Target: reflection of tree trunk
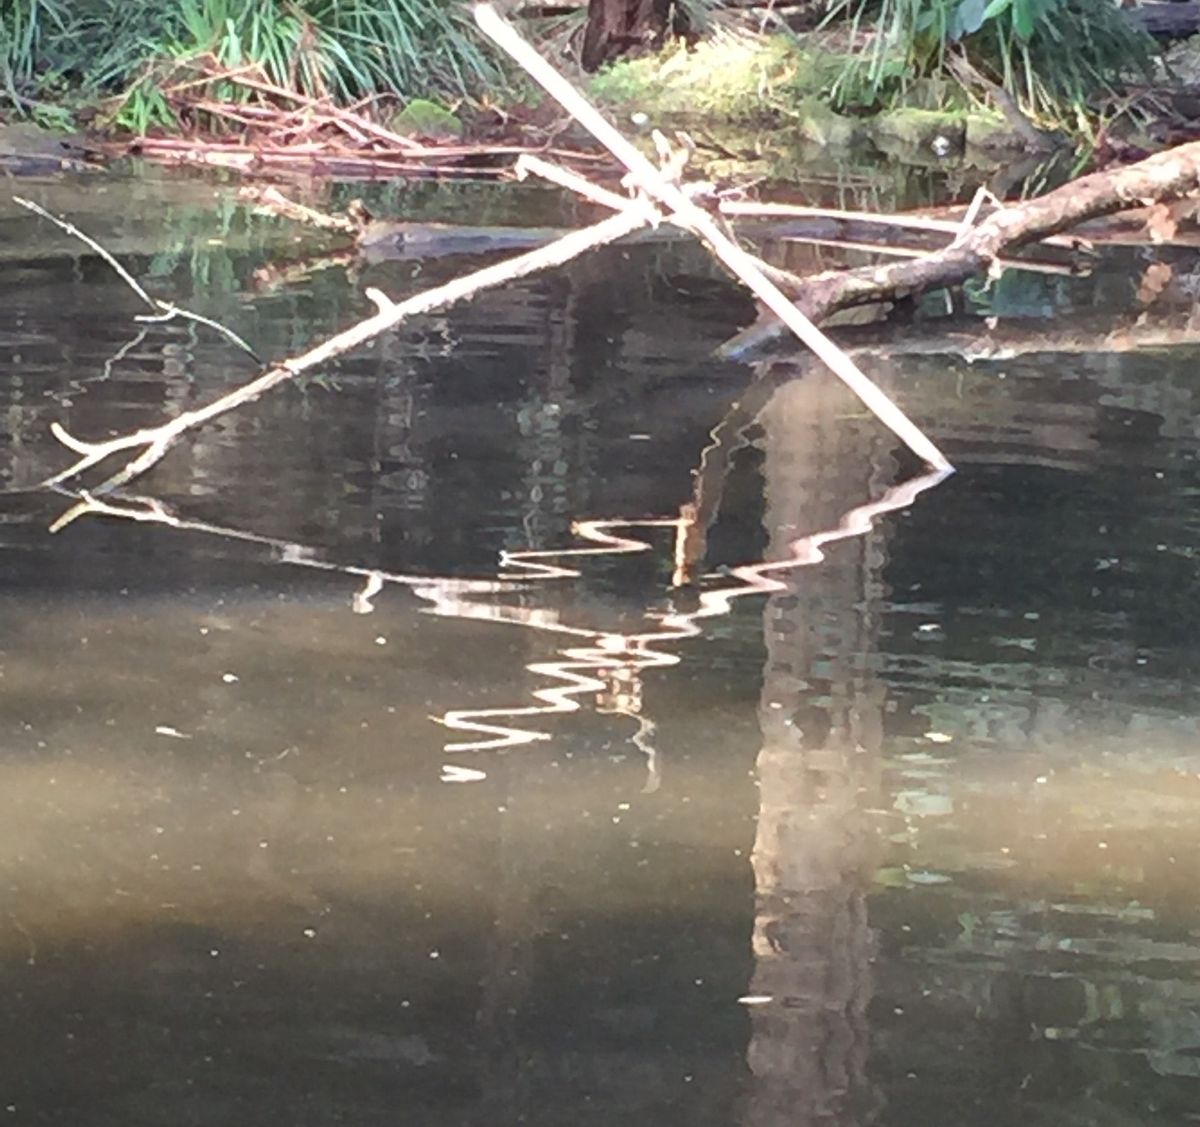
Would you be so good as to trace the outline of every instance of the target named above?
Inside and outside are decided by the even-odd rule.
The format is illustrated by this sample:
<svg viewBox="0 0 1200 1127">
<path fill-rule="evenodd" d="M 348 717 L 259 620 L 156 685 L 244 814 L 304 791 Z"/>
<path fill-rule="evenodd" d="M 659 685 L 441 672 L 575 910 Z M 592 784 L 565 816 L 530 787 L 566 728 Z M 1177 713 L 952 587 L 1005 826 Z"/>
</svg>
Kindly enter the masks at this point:
<svg viewBox="0 0 1200 1127">
<path fill-rule="evenodd" d="M 586 70 L 595 70 L 603 64 L 635 47 L 643 45 L 652 46 L 660 43 L 669 26 L 674 22 L 676 31 L 686 31 L 679 25 L 683 15 L 676 11 L 676 0 L 589 0 L 582 52 L 582 62 Z"/>
<path fill-rule="evenodd" d="M 863 792 L 874 791 L 882 723 L 882 692 L 868 671 L 867 656 L 875 645 L 882 533 L 876 532 L 831 548 L 826 562 L 798 573 L 793 592 L 773 596 L 764 613 L 767 657 L 760 717 L 764 745 L 757 761 L 761 802 L 753 861 L 756 886 L 755 969 L 748 992 L 760 1001 L 751 1008 L 752 1036 L 747 1059 L 754 1077 L 742 1122 L 748 1127 L 866 1124 L 875 1117 L 876 1098 L 866 1075 L 872 934 L 867 917 L 863 873 L 870 863 L 870 831 L 862 811 Z M 786 556 L 788 542 L 804 532 L 835 526 L 841 513 L 882 490 L 878 430 L 837 417 L 845 394 L 826 373 L 815 372 L 781 389 L 763 411 L 769 559 Z"/>
<path fill-rule="evenodd" d="M 529 992 L 534 970 L 534 941 L 541 928 L 540 913 L 533 902 L 540 856 L 528 856 L 532 845 L 539 840 L 536 834 L 522 834 L 513 822 L 524 828 L 518 817 L 507 817 L 500 820 L 494 899 L 495 927 L 489 941 L 477 1018 L 481 1056 L 475 1067 L 481 1084 L 478 1124 L 520 1123 L 525 1102 L 522 1056 L 515 1020 Z M 513 812 L 521 811 L 510 790 L 506 793 L 505 804 Z"/>
</svg>

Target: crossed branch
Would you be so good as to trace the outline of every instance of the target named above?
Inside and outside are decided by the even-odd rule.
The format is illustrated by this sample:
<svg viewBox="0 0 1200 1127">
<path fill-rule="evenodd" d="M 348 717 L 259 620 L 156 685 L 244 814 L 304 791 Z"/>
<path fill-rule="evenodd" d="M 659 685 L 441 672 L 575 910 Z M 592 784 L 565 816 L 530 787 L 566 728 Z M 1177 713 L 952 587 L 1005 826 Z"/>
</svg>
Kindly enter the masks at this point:
<svg viewBox="0 0 1200 1127">
<path fill-rule="evenodd" d="M 95 497 L 138 479 L 160 461 L 180 436 L 346 353 L 412 317 L 450 306 L 487 289 L 567 262 L 650 224 L 671 223 L 695 235 L 736 276 L 931 469 L 947 472 L 951 466 L 939 449 L 861 369 L 786 297 L 775 282 L 783 279 L 733 240 L 722 221 L 697 203 L 698 188 L 681 180 L 687 154 L 656 134 L 662 164 L 657 166 L 641 153 L 545 60 L 487 3 L 476 5 L 475 16 L 480 28 L 624 165 L 629 196 L 621 196 L 564 169 L 532 156 L 522 156 L 517 173 L 538 175 L 614 212 L 609 218 L 570 233 L 542 247 L 473 272 L 397 303 L 376 288 L 363 291 L 378 312 L 300 355 L 273 363 L 255 379 L 206 405 L 159 424 L 96 443 L 77 438 L 56 421 L 51 428 L 56 438 L 79 458 L 43 484 L 50 486 L 66 483 L 117 454 L 139 451 L 120 468 L 89 491 Z M 160 322 L 182 317 L 205 325 L 225 336 L 259 364 L 263 364 L 247 343 L 219 322 L 152 297 L 108 251 L 76 226 L 26 199 L 17 202 L 95 249 L 151 311 L 137 320 Z"/>
</svg>

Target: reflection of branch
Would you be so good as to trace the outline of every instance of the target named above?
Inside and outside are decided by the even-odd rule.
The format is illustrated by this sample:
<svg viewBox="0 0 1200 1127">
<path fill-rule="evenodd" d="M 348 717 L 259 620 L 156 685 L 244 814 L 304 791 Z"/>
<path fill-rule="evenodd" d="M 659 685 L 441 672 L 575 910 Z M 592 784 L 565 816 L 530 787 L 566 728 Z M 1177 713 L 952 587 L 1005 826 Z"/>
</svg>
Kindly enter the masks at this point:
<svg viewBox="0 0 1200 1127">
<path fill-rule="evenodd" d="M 645 668 L 677 664 L 680 657 L 649 650 L 639 637 L 563 624 L 555 611 L 475 604 L 435 612 L 514 623 L 546 632 L 588 639 L 588 644 L 561 649 L 555 660 L 528 664 L 527 671 L 559 683 L 530 693 L 542 704 L 491 709 L 452 710 L 437 719 L 449 728 L 483 737 L 446 745 L 447 752 L 498 750 L 552 738 L 546 732 L 513 724 L 526 718 L 576 712 L 583 707 L 576 698 L 587 693 L 595 694 L 597 711 L 631 717 L 638 725 L 630 740 L 646 756 L 647 776 L 644 793 L 656 791 L 660 780 L 657 752 L 651 741 L 657 727 L 641 713 L 641 673 Z M 648 542 L 614 534 L 613 529 L 679 528 L 680 520 L 665 519 L 640 521 L 577 521 L 572 531 L 597 546 L 552 550 L 504 551 L 501 556 L 501 566 L 541 580 L 576 578 L 582 573 L 576 568 L 548 561 L 644 552 L 651 548 Z"/>
<path fill-rule="evenodd" d="M 824 558 L 823 548 L 826 544 L 863 535 L 870 531 L 877 517 L 908 507 L 922 493 L 943 481 L 952 471 L 947 468 L 928 472 L 888 489 L 879 499 L 849 510 L 834 529 L 806 535 L 790 542 L 788 557 L 779 561 L 737 566 L 729 570 L 730 574 L 744 583 L 742 587 L 700 593 L 701 610 L 685 617 L 691 622 L 703 618 L 727 614 L 734 599 L 751 594 L 766 594 L 786 590 L 788 586 L 773 575 L 822 562 Z"/>
<path fill-rule="evenodd" d="M 531 692 L 536 704 L 513 707 L 450 710 L 436 719 L 450 729 L 479 737 L 445 745 L 447 753 L 512 748 L 551 738 L 549 733 L 522 724 L 527 718 L 573 713 L 584 707 L 577 698 L 589 692 L 597 697 L 596 710 L 633 718 L 639 727 L 630 739 L 647 758 L 647 792 L 657 788 L 659 777 L 657 754 L 651 741 L 656 727 L 641 714 L 641 678 L 644 670 L 679 664 L 681 657 L 658 647 L 700 635 L 702 619 L 728 614 L 735 598 L 787 589 L 777 574 L 821 562 L 824 544 L 868 533 L 878 516 L 907 506 L 952 471 L 932 471 L 888 490 L 881 498 L 848 511 L 835 528 L 793 540 L 786 559 L 738 566 L 729 572 L 741 585 L 700 592 L 694 611 L 645 612 L 651 628 L 635 634 L 566 624 L 551 608 L 510 606 L 471 598 L 522 589 L 529 581 L 577 578 L 581 571 L 563 561 L 648 551 L 650 543 L 619 534 L 618 529 L 680 529 L 683 518 L 639 521 L 593 520 L 578 522 L 573 530 L 592 546 L 554 550 L 507 551 L 501 555 L 500 566 L 518 574 L 511 579 L 457 579 L 389 573 L 380 569 L 336 564 L 297 543 L 176 517 L 160 502 L 150 498 L 129 498 L 116 503 L 85 494 L 52 526 L 56 532 L 83 515 L 115 516 L 272 547 L 280 562 L 356 577 L 364 581 L 351 602 L 355 613 L 370 613 L 373 598 L 389 584 L 404 586 L 430 604 L 429 612 L 440 616 L 506 623 L 580 640 L 560 650 L 553 660 L 528 663 L 528 672 L 556 683 Z M 466 775 L 450 771 L 447 781 L 465 781 Z"/>
<path fill-rule="evenodd" d="M 210 535 L 271 548 L 281 563 L 354 577 L 364 582 L 352 597 L 351 608 L 358 615 L 372 612 L 372 600 L 389 585 L 403 586 L 429 604 L 428 613 L 448 617 L 515 624 L 546 632 L 586 639 L 594 644 L 562 651 L 568 661 L 529 664 L 529 671 L 564 683 L 532 694 L 545 704 L 522 709 L 451 711 L 437 719 L 448 727 L 488 735 L 488 740 L 446 745 L 446 751 L 480 750 L 522 745 L 551 737 L 546 733 L 487 724 L 489 715 L 516 716 L 578 711 L 580 706 L 573 696 L 589 691 L 606 695 L 602 711 L 631 717 L 638 725 L 631 742 L 647 757 L 647 793 L 658 786 L 657 754 L 650 741 L 656 726 L 640 714 L 640 683 L 636 675 L 643 666 L 674 664 L 678 657 L 651 653 L 636 661 L 624 655 L 622 636 L 562 623 L 551 608 L 509 606 L 472 599 L 523 590 L 528 586 L 523 576 L 469 579 L 391 573 L 375 568 L 343 565 L 323 558 L 310 548 L 294 542 L 176 516 L 160 500 L 146 497 L 127 497 L 114 501 L 83 493 L 75 495 L 76 501 L 50 528 L 57 533 L 83 516 L 108 516 Z M 598 546 L 553 552 L 506 553 L 500 564 L 541 580 L 577 577 L 578 570 L 539 561 L 551 555 L 573 557 L 646 551 L 649 544 L 605 531 L 613 527 L 670 527 L 673 521 L 619 522 L 581 522 L 577 531 Z M 445 768 L 444 781 L 471 781 L 484 775 L 454 766 Z"/>
<path fill-rule="evenodd" d="M 50 532 L 59 532 L 83 516 L 109 516 L 144 523 L 162 524 L 177 530 L 195 532 L 271 548 L 280 563 L 336 573 L 363 579 L 365 585 L 355 594 L 352 606 L 356 613 L 370 613 L 372 598 L 388 584 L 402 586 L 436 603 L 441 599 L 452 600 L 466 594 L 493 594 L 520 589 L 520 583 L 501 579 L 459 579 L 388 572 L 381 569 L 340 564 L 323 558 L 312 548 L 292 541 L 176 516 L 158 499 L 147 497 L 127 496 L 115 501 L 100 498 L 86 492 L 66 495 L 77 497 L 76 502 L 51 525 Z"/>
<path fill-rule="evenodd" d="M 149 334 L 149 329 L 140 329 L 134 337 L 124 343 L 112 354 L 105 359 L 100 374 L 92 376 L 70 376 L 64 393 L 49 393 L 60 406 L 67 407 L 71 405 L 70 395 L 75 394 L 83 395 L 87 393 L 89 385 L 110 380 L 116 368 L 130 353 L 144 342 Z"/>
<path fill-rule="evenodd" d="M 1200 317 L 1190 297 L 1168 293 L 1154 305 L 1054 319 L 1034 317 L 985 318 L 970 314 L 938 318 L 902 326 L 885 323 L 848 327 L 839 335 L 839 341 L 852 356 L 958 356 L 970 362 L 1007 359 L 1032 353 L 1104 353 L 1157 350 L 1195 346 L 1200 340 Z M 724 341 L 716 354 L 745 361 L 779 337 L 778 326 L 759 321 Z"/>
<path fill-rule="evenodd" d="M 676 528 L 679 522 L 674 519 L 650 519 L 639 521 L 607 520 L 589 520 L 572 523 L 572 531 L 583 539 L 599 546 L 587 548 L 503 551 L 500 558 L 501 566 L 518 570 L 525 575 L 541 578 L 576 578 L 581 574 L 577 569 L 542 561 L 583 557 L 636 553 L 648 550 L 649 546 L 646 542 L 613 534 L 610 530 L 618 528 Z"/>
<path fill-rule="evenodd" d="M 923 492 L 940 483 L 952 470 L 934 470 L 887 490 L 881 498 L 848 511 L 835 528 L 798 538 L 791 543 L 787 559 L 739 566 L 729 572 L 741 585 L 700 592 L 696 610 L 646 614 L 658 626 L 642 633 L 622 633 L 586 630 L 561 624 L 556 617 L 527 618 L 521 623 L 541 630 L 589 637 L 591 644 L 561 649 L 557 660 L 528 664 L 528 671 L 558 680 L 559 684 L 532 692 L 532 696 L 543 704 L 503 708 L 455 710 L 439 718 L 447 727 L 485 737 L 446 746 L 448 752 L 493 750 L 523 745 L 550 737 L 544 732 L 522 726 L 527 718 L 579 711 L 581 694 L 606 692 L 613 680 L 636 686 L 644 669 L 678 664 L 680 656 L 656 648 L 664 643 L 681 641 L 701 634 L 700 620 L 728 614 L 735 599 L 754 594 L 765 594 L 787 589 L 775 574 L 822 562 L 825 544 L 866 534 L 879 516 L 907 507 Z M 549 559 L 648 550 L 649 544 L 612 534 L 614 528 L 679 527 L 682 519 L 643 522 L 593 521 L 576 524 L 576 533 L 607 547 L 509 553 L 504 561 L 525 568 L 532 566 L 546 579 L 578 576 L 576 569 L 544 563 Z M 648 758 L 649 767 L 656 772 L 656 759 Z"/>
<path fill-rule="evenodd" d="M 744 433 L 783 382 L 797 378 L 796 365 L 778 362 L 752 382 L 739 400 L 733 404 L 722 419 L 710 432 L 710 442 L 702 451 L 693 478 L 693 500 L 685 505 L 686 532 L 677 542 L 673 583 L 676 587 L 692 585 L 707 553 L 707 534 L 720 508 L 725 485 L 735 454 L 749 443 Z"/>
</svg>

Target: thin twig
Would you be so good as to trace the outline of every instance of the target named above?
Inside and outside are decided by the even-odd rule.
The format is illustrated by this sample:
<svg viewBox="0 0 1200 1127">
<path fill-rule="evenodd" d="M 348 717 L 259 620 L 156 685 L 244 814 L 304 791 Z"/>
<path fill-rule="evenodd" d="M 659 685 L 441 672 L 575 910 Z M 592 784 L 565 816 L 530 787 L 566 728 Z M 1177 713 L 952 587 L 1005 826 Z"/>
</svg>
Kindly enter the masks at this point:
<svg viewBox="0 0 1200 1127">
<path fill-rule="evenodd" d="M 901 258 L 922 258 L 928 255 L 928 251 L 914 248 L 833 238 L 798 235 L 783 236 L 783 241 L 813 245 Z M 999 258 L 995 261 L 998 268 L 1065 276 L 1077 276 L 1082 272 L 1066 264 L 1019 259 Z M 803 279 L 793 274 L 791 278 L 793 283 L 803 284 Z"/>
<path fill-rule="evenodd" d="M 68 221 L 52 214 L 36 202 L 22 197 L 14 196 L 13 201 L 20 206 L 48 220 L 70 235 L 80 240 L 92 249 L 110 266 L 144 303 L 158 313 L 161 304 L 151 297 L 117 259 L 93 238 Z"/>
<path fill-rule="evenodd" d="M 13 196 L 14 202 L 51 222 L 68 234 L 78 239 L 94 250 L 118 275 L 144 303 L 154 310 L 153 314 L 135 316 L 136 321 L 148 323 L 165 323 L 178 317 L 206 325 L 227 338 L 259 365 L 264 363 L 247 342 L 226 326 L 215 320 L 165 301 L 153 298 L 147 292 L 114 256 L 93 238 L 65 219 L 54 215 L 38 204 L 25 198 Z"/>
<path fill-rule="evenodd" d="M 226 338 L 253 360 L 256 364 L 261 365 L 265 362 L 242 337 L 219 321 L 164 301 L 156 301 L 156 305 L 163 311 L 159 314 L 135 316 L 134 321 L 150 323 L 165 323 L 177 317 L 207 326 Z"/>
<path fill-rule="evenodd" d="M 942 219 L 932 216 L 904 213 L 889 214 L 764 202 L 721 200 L 718 206 L 721 214 L 734 218 L 821 218 L 856 223 L 932 232 L 957 236 L 961 229 L 961 219 Z M 1050 236 L 1040 241 L 1045 245 L 1074 249 L 1078 240 L 1063 236 Z M 988 191 L 984 200 L 998 207 L 1005 206 Z"/>
<path fill-rule="evenodd" d="M 721 200 L 718 206 L 721 213 L 729 217 L 746 218 L 822 218 L 949 234 L 956 234 L 959 228 L 957 222 L 924 216 L 901 213 L 895 214 L 805 206 L 778 203 L 735 200 Z"/>
<path fill-rule="evenodd" d="M 312 98 L 308 96 L 247 75 L 229 75 L 230 80 L 242 86 L 289 100 L 328 116 L 332 120 L 340 123 L 349 118 L 354 126 L 399 149 L 414 153 L 426 148 L 422 144 L 377 124 L 359 115 L 340 110 L 330 102 Z M 215 77 L 228 77 L 223 75 Z"/>
</svg>

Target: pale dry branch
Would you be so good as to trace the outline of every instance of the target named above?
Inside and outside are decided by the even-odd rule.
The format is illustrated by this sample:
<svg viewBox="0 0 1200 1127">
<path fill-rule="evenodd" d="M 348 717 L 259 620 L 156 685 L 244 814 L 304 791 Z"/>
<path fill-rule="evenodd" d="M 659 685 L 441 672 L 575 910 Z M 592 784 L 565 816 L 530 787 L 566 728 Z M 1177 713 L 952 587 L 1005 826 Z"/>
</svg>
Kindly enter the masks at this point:
<svg viewBox="0 0 1200 1127">
<path fill-rule="evenodd" d="M 513 168 L 518 180 L 523 180 L 529 175 L 536 175 L 593 202 L 619 211 L 629 203 L 628 198 L 601 187 L 581 176 L 532 154 L 521 154 Z"/>
<path fill-rule="evenodd" d="M 397 303 L 374 289 L 366 295 L 376 306 L 378 312 L 297 357 L 279 362 L 255 379 L 203 407 L 186 412 L 165 423 L 95 443 L 76 438 L 56 422 L 51 429 L 57 439 L 81 457 L 70 466 L 43 484 L 59 485 L 120 452 L 141 449 L 141 453 L 93 490 L 102 493 L 134 480 L 159 462 L 180 435 L 253 400 L 279 385 L 323 365 L 370 340 L 408 318 L 450 306 L 485 289 L 565 263 L 589 250 L 608 244 L 641 227 L 653 214 L 639 201 L 630 201 L 623 210 L 592 226 L 572 232 L 540 248 L 471 273 Z"/>
<path fill-rule="evenodd" d="M 795 236 L 785 236 L 783 241 L 886 256 L 895 258 L 920 259 L 928 256 L 930 251 L 884 243 L 877 243 L 838 238 L 824 238 L 813 236 L 799 235 Z M 997 258 L 996 263 L 999 268 L 1035 273 L 1074 277 L 1078 277 L 1087 271 L 1062 263 Z M 778 276 L 776 283 L 786 294 L 790 289 L 804 286 L 804 278 L 792 272 L 775 269 Z M 770 273 L 772 269 L 764 264 L 764 272 Z"/>
<path fill-rule="evenodd" d="M 721 200 L 718 206 L 721 213 L 732 218 L 801 218 L 830 219 L 954 235 L 959 229 L 959 221 L 903 213 L 892 214 L 765 202 L 738 200 Z"/>
<path fill-rule="evenodd" d="M 839 222 L 942 234 L 956 237 L 962 231 L 963 217 L 948 218 L 912 213 L 882 213 L 766 202 L 731 200 L 721 200 L 718 205 L 720 213 L 730 218 L 827 219 Z M 1043 245 L 1077 250 L 1079 242 L 1077 238 L 1055 235 L 1049 235 L 1040 240 Z M 982 201 L 996 207 L 1005 206 L 990 191 L 982 190 L 984 194 Z"/>
<path fill-rule="evenodd" d="M 804 315 L 765 274 L 754 257 L 729 238 L 718 221 L 697 204 L 680 185 L 670 180 L 519 35 L 517 30 L 488 3 L 476 4 L 475 17 L 480 28 L 510 56 L 628 169 L 630 182 L 664 210 L 671 221 L 693 232 L 803 343 L 855 392 L 868 408 L 926 463 L 938 469 L 949 469 L 949 462 L 938 448 L 857 365 Z"/>
<path fill-rule="evenodd" d="M 98 254 L 118 275 L 146 305 L 157 313 L 160 309 L 159 305 L 133 277 L 117 259 L 93 238 L 68 221 L 54 215 L 32 200 L 13 195 L 13 201 L 20 206 L 48 220 L 73 237 L 78 239 Z"/>
<path fill-rule="evenodd" d="M 335 215 L 322 212 L 288 199 L 275 187 L 245 186 L 238 193 L 240 199 L 271 213 L 315 228 L 353 235 L 358 233 L 359 225 L 347 215 Z"/>
</svg>

